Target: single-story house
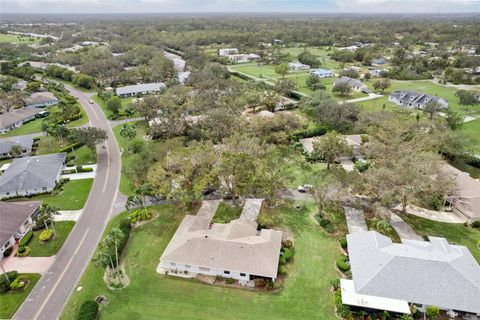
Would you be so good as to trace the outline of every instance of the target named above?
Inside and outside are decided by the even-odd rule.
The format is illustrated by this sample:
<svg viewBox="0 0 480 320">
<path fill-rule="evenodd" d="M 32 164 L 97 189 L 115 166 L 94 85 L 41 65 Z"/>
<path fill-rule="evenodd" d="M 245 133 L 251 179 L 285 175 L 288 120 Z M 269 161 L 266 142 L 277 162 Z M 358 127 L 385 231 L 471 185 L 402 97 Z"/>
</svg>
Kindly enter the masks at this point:
<svg viewBox="0 0 480 320">
<path fill-rule="evenodd" d="M 447 198 L 447 202 L 455 213 L 465 216 L 471 223 L 480 219 L 480 182 L 472 177 L 466 172 L 461 171 L 447 163 L 445 163 L 443 167 L 445 171 L 452 174 L 455 180 L 455 187 Z"/>
<path fill-rule="evenodd" d="M 309 65 L 303 64 L 299 62 L 289 62 L 288 64 L 288 68 L 291 70 L 296 71 L 305 70 L 309 70 L 310 68 L 310 66 Z"/>
<path fill-rule="evenodd" d="M 159 83 L 151 83 L 132 85 L 117 88 L 116 90 L 116 94 L 120 97 L 122 98 L 135 96 L 139 94 L 149 94 L 159 92 L 165 89 L 166 87 L 165 83 L 161 82 L 157 82 Z"/>
<path fill-rule="evenodd" d="M 362 81 L 348 77 L 344 76 L 341 77 L 334 82 L 334 87 L 338 85 L 345 84 L 346 84 L 351 88 L 356 91 L 364 93 L 372 93 L 369 89 Z"/>
<path fill-rule="evenodd" d="M 0 177 L 0 198 L 15 196 L 19 195 L 23 196 L 35 194 L 51 192 L 60 180 L 60 176 L 66 160 L 66 153 L 60 153 L 58 154 L 52 154 L 14 159 L 10 165 Z"/>
<path fill-rule="evenodd" d="M 361 70 L 361 68 L 356 66 L 352 66 L 348 67 L 345 67 L 343 70 L 347 72 L 349 71 L 353 71 L 359 73 Z"/>
<path fill-rule="evenodd" d="M 276 279 L 282 239 L 282 232 L 268 229 L 257 230 L 257 222 L 241 217 L 226 224 L 211 224 L 214 213 L 207 209 L 205 200 L 196 215 L 187 215 L 183 220 L 162 255 L 157 271 L 162 272 L 166 271 L 170 274 L 180 273 L 195 276 L 199 274 L 213 276 L 237 279 L 242 286 L 248 284 L 257 277 Z"/>
<path fill-rule="evenodd" d="M 375 58 L 374 60 L 373 58 L 371 62 L 372 66 L 376 66 L 385 64 L 386 62 L 384 58 Z"/>
<path fill-rule="evenodd" d="M 38 213 L 40 206 L 40 202 L 35 201 L 21 202 L 6 202 L 0 201 L 0 260 L 4 258 L 3 253 L 15 244 L 16 241 L 21 239 L 30 230 L 33 225 L 35 217 Z"/>
<path fill-rule="evenodd" d="M 19 137 L 5 138 L 0 141 L 0 158 L 8 158 L 12 156 L 11 153 L 12 147 L 16 145 L 20 146 L 21 152 L 22 152 L 21 156 L 30 155 L 31 153 L 33 142 L 33 138 L 28 136 L 17 136 Z"/>
<path fill-rule="evenodd" d="M 235 55 L 239 53 L 238 49 L 236 48 L 222 48 L 224 49 L 219 49 L 219 56 L 224 56 Z"/>
<path fill-rule="evenodd" d="M 186 62 L 185 60 L 178 58 L 176 58 L 172 60 L 173 62 L 175 71 L 179 72 L 183 72 L 185 70 Z"/>
<path fill-rule="evenodd" d="M 37 116 L 42 110 L 34 108 L 23 108 L 21 109 L 16 109 L 10 112 L 7 112 L 0 114 L 0 134 L 5 133 L 11 130 L 15 129 L 19 127 L 25 123 L 36 118 Z"/>
<path fill-rule="evenodd" d="M 177 75 L 178 80 L 180 84 L 184 84 L 185 82 L 189 77 L 191 73 L 190 71 L 186 71 L 182 72 L 178 72 Z"/>
<path fill-rule="evenodd" d="M 445 238 L 429 237 L 429 241 L 407 240 L 403 238 L 402 243 L 392 243 L 391 239 L 375 231 L 363 231 L 347 235 L 348 249 L 352 275 L 352 280 L 341 279 L 342 302 L 348 305 L 371 309 L 375 309 L 410 314 L 409 304 L 414 304 L 422 309 L 428 306 L 435 306 L 443 310 L 455 310 L 480 315 L 480 266 L 467 248 L 463 246 L 449 244 Z"/>
<path fill-rule="evenodd" d="M 245 62 L 249 61 L 249 55 L 247 54 L 234 54 L 226 56 L 229 60 L 236 62 Z"/>
<path fill-rule="evenodd" d="M 59 102 L 58 98 L 53 95 L 52 93 L 48 92 L 35 92 L 30 95 L 30 97 L 26 98 L 25 101 L 25 106 L 28 108 L 41 108 L 50 106 L 57 105 Z"/>
<path fill-rule="evenodd" d="M 448 101 L 445 99 L 424 93 L 420 93 L 410 90 L 397 90 L 389 95 L 389 101 L 390 101 L 400 106 L 403 106 L 409 108 L 415 108 L 424 109 L 429 101 L 435 101 L 441 105 L 442 109 L 448 108 Z"/>
<path fill-rule="evenodd" d="M 319 68 L 317 69 L 313 69 L 308 72 L 311 74 L 313 74 L 320 78 L 334 77 L 335 75 L 332 71 L 324 69 Z"/>
</svg>

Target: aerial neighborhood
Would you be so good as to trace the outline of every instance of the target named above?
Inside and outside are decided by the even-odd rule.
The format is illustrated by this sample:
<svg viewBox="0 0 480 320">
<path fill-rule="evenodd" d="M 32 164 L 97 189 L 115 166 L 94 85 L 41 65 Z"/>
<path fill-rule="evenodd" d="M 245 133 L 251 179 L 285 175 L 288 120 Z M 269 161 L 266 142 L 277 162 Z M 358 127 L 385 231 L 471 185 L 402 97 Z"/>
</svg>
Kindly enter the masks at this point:
<svg viewBox="0 0 480 320">
<path fill-rule="evenodd" d="M 80 10 L 78 1 L 51 1 L 49 15 L 39 0 L 18 4 L 7 0 L 0 24 L 0 319 L 217 319 L 474 320 L 480 318 L 480 6 L 475 2 L 462 3 L 465 13 L 446 0 L 445 12 L 420 14 L 431 7 L 427 0 L 417 0 L 414 4 L 380 1 L 349 1 L 347 14 L 345 2 L 324 2 L 333 12 L 323 15 L 314 2 L 279 1 L 280 13 L 268 13 L 270 2 L 248 2 L 252 13 L 236 14 L 237 1 L 205 1 L 202 5 L 184 0 L 158 3 L 127 0 L 106 5 L 93 1 Z"/>
</svg>

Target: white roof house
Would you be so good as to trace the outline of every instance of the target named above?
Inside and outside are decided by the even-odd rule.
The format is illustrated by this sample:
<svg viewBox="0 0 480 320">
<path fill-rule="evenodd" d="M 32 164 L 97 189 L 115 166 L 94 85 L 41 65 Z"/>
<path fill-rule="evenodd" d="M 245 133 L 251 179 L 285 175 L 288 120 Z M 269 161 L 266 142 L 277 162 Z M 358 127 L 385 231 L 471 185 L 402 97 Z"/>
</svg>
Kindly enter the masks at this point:
<svg viewBox="0 0 480 320">
<path fill-rule="evenodd" d="M 234 220 L 227 224 L 211 224 L 211 220 L 216 211 L 216 207 L 212 210 L 208 208 L 213 201 L 204 201 L 201 208 L 195 216 L 187 215 L 182 222 L 168 245 L 161 256 L 159 268 L 174 270 L 172 269 L 187 270 L 195 274 L 220 275 L 233 278 L 247 282 L 251 280 L 250 276 L 259 276 L 275 279 L 277 275 L 278 264 L 281 246 L 282 232 L 268 229 L 257 230 L 257 225 L 248 214 L 244 214 L 238 219 Z M 218 206 L 219 200 L 212 205 Z M 244 212 L 250 210 L 244 208 Z"/>
<path fill-rule="evenodd" d="M 305 64 L 303 64 L 299 62 L 289 62 L 288 64 L 288 68 L 291 70 L 297 71 L 302 70 L 309 70 L 310 68 L 310 66 Z"/>
<path fill-rule="evenodd" d="M 138 94 L 147 94 L 151 93 L 158 92 L 166 88 L 166 87 L 165 83 L 161 82 L 157 82 L 159 83 L 151 83 L 132 85 L 117 88 L 116 90 L 116 94 L 121 97 L 127 97 L 134 96 Z"/>
<path fill-rule="evenodd" d="M 222 48 L 224 49 L 219 49 L 219 56 L 225 56 L 234 55 L 239 53 L 239 50 L 236 48 Z"/>
<path fill-rule="evenodd" d="M 38 108 L 50 106 L 55 105 L 57 105 L 59 102 L 58 98 L 54 96 L 51 92 L 36 92 L 29 95 L 31 96 L 25 99 L 25 103 L 26 107 L 33 108 Z"/>
<path fill-rule="evenodd" d="M 463 246 L 449 244 L 445 238 L 429 237 L 429 241 L 405 240 L 401 243 L 392 243 L 391 239 L 373 231 L 353 233 L 347 235 L 348 249 L 353 280 L 342 281 L 342 303 L 395 312 L 411 313 L 407 308 L 409 303 L 426 306 L 436 306 L 444 310 L 454 310 L 472 313 L 480 315 L 480 266 L 467 248 Z"/>
</svg>

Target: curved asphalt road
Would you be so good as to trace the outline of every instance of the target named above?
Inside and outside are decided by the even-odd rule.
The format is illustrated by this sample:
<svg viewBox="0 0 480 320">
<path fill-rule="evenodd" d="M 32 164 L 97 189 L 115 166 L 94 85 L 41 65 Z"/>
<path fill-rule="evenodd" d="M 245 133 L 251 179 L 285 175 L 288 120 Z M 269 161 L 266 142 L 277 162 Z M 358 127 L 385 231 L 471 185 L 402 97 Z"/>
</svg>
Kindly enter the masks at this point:
<svg viewBox="0 0 480 320">
<path fill-rule="evenodd" d="M 114 136 L 106 118 L 98 105 L 89 103 L 90 97 L 86 94 L 71 87 L 66 86 L 72 95 L 78 98 L 88 115 L 91 126 L 102 128 L 108 132 L 108 140 L 101 146 L 97 146 L 97 173 L 82 215 L 75 225 L 48 272 L 43 276 L 13 317 L 13 319 L 30 320 L 44 319 L 51 320 L 59 317 L 68 297 L 75 287 L 91 257 L 98 243 L 111 214 L 119 186 L 120 172 L 120 152 Z"/>
</svg>

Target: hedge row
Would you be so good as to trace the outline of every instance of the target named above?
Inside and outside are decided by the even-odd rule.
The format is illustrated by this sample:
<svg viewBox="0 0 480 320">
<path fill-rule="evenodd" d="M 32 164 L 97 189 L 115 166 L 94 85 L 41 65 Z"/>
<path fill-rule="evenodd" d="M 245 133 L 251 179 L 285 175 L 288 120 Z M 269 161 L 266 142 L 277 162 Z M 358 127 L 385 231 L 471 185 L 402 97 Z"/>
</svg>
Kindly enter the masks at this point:
<svg viewBox="0 0 480 320">
<path fill-rule="evenodd" d="M 77 320 L 93 320 L 97 319 L 98 313 L 98 303 L 94 301 L 90 300 L 86 301 L 81 305 L 79 313 L 77 317 Z"/>
</svg>

